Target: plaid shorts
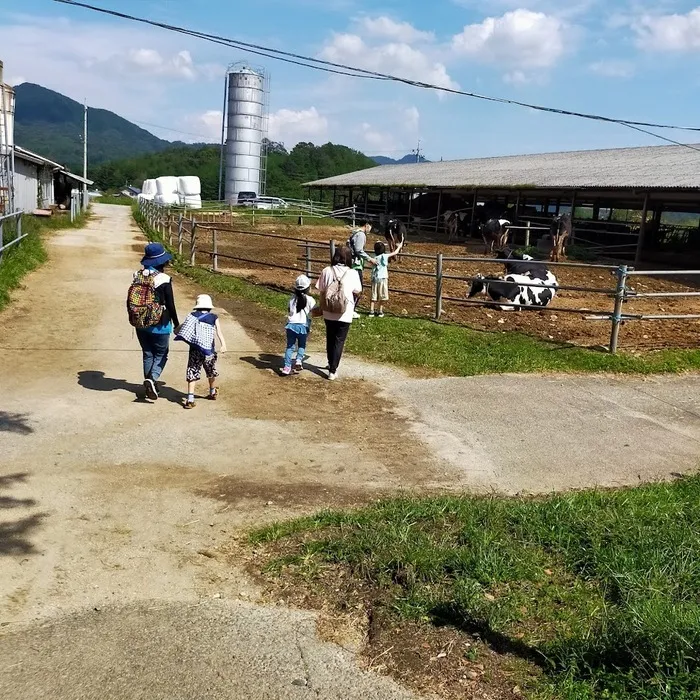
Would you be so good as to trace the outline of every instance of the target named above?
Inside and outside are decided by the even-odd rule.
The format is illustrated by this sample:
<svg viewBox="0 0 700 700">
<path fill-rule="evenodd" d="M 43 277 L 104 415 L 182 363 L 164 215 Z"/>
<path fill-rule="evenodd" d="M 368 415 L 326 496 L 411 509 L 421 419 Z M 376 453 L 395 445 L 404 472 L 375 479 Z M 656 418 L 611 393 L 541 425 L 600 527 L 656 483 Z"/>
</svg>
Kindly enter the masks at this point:
<svg viewBox="0 0 700 700">
<path fill-rule="evenodd" d="M 207 378 L 212 378 L 220 376 L 216 368 L 217 354 L 215 351 L 212 355 L 205 356 L 200 349 L 194 346 L 190 346 L 186 375 L 186 380 L 189 382 L 199 381 L 201 377 L 201 371 L 203 367 Z"/>
</svg>

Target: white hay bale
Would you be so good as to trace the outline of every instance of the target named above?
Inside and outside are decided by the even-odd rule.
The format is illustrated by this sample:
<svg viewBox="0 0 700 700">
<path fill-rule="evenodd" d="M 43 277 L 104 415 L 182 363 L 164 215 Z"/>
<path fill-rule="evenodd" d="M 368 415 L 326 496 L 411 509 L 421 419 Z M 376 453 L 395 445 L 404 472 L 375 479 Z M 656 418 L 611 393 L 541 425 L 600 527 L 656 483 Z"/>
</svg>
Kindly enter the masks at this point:
<svg viewBox="0 0 700 700">
<path fill-rule="evenodd" d="M 181 197 L 180 202 L 185 206 L 190 209 L 202 209 L 202 203 L 201 196 L 196 195 Z"/>
<path fill-rule="evenodd" d="M 159 195 L 168 195 L 177 194 L 178 190 L 178 178 L 171 176 L 164 176 L 156 179 L 155 183 L 158 196 Z"/>
<path fill-rule="evenodd" d="M 199 176 L 182 176 L 178 178 L 178 190 L 179 194 L 186 197 L 193 196 L 201 196 L 201 184 Z"/>
<path fill-rule="evenodd" d="M 157 192 L 156 184 L 154 179 L 147 179 L 143 182 L 141 194 L 145 196 L 150 196 L 151 199 Z"/>
</svg>

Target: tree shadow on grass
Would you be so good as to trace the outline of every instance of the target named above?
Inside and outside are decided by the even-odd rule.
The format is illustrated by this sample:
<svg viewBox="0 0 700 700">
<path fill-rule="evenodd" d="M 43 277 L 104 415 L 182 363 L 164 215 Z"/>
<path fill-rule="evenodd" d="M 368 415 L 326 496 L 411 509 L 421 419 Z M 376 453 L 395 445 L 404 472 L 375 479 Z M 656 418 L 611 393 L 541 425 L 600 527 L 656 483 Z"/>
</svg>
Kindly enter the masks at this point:
<svg viewBox="0 0 700 700">
<path fill-rule="evenodd" d="M 0 521 L 0 556 L 7 555 L 18 555 L 37 553 L 34 545 L 29 539 L 29 535 L 40 526 L 45 518 L 45 514 L 35 514 L 12 521 Z M 32 499 L 20 499 L 7 495 L 0 495 L 0 511 L 18 508 L 29 508 L 36 505 L 36 501 Z M 0 476 L 0 490 L 10 489 L 14 484 L 26 484 L 28 473 L 16 473 Z"/>
<path fill-rule="evenodd" d="M 107 377 L 103 371 L 86 371 L 78 372 L 78 384 L 82 387 L 89 390 L 104 392 L 119 391 L 125 391 L 134 394 L 136 402 L 145 403 L 146 401 L 145 391 L 142 384 L 136 384 L 123 379 Z M 167 401 L 181 405 L 186 395 L 184 393 L 170 387 L 159 384 L 159 396 Z"/>
<path fill-rule="evenodd" d="M 243 361 L 259 369 L 266 370 L 271 370 L 282 377 L 281 371 L 283 361 L 280 355 L 261 353 L 256 356 L 248 356 L 239 358 Z M 320 368 L 305 362 L 304 365 L 304 371 L 308 371 L 322 378 L 326 378 L 326 373 Z"/>
<path fill-rule="evenodd" d="M 34 432 L 34 430 L 29 423 L 27 414 L 13 413 L 4 411 L 0 411 L 0 432 L 8 432 L 26 435 Z"/>
</svg>

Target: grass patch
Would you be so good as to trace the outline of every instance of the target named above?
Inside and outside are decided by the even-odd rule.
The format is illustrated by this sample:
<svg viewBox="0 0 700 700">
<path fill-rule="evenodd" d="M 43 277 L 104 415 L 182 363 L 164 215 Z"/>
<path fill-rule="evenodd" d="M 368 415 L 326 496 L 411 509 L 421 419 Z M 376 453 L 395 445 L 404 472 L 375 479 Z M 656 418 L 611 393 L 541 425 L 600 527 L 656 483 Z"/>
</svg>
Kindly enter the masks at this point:
<svg viewBox="0 0 700 700">
<path fill-rule="evenodd" d="M 132 206 L 135 200 L 129 197 L 124 196 L 104 195 L 100 197 L 93 198 L 93 202 L 101 204 L 112 204 L 128 206 Z"/>
<path fill-rule="evenodd" d="M 622 352 L 612 355 L 605 352 L 545 341 L 516 332 L 487 332 L 456 325 L 414 318 L 385 317 L 380 325 L 364 317 L 354 322 L 345 347 L 351 352 L 377 362 L 387 362 L 404 367 L 425 368 L 452 376 L 469 376 L 493 373 L 524 373 L 543 372 L 584 373 L 607 372 L 641 374 L 676 373 L 700 369 L 700 350 L 670 349 L 634 355 Z M 289 293 L 277 291 L 230 276 L 215 274 L 203 268 L 193 268 L 183 263 L 175 263 L 178 271 L 202 285 L 204 289 L 254 302 L 274 310 L 285 311 Z M 144 230 L 145 222 L 136 210 L 134 216 Z"/>
<path fill-rule="evenodd" d="M 603 698 L 656 700 L 696 698 L 700 695 L 700 535 L 700 477 L 616 491 L 587 492 L 537 499 L 468 496 L 388 500 L 350 513 L 331 511 L 257 530 L 250 542 L 266 553 L 268 575 L 311 589 L 326 577 L 330 598 L 339 576 L 349 576 L 358 590 L 383 604 L 395 621 L 424 621 L 478 634 L 496 648 L 523 658 L 542 671 L 531 678 L 533 696 L 583 700 Z"/>
<path fill-rule="evenodd" d="M 48 232 L 67 228 L 84 226 L 87 220 L 88 214 L 83 214 L 72 224 L 68 216 L 56 215 L 47 218 L 22 215 L 22 232 L 29 235 L 19 243 L 9 248 L 3 255 L 0 265 L 0 310 L 9 304 L 11 297 L 11 291 L 19 287 L 24 276 L 44 263 L 48 258 L 44 242 L 44 235 Z M 15 237 L 15 230 L 6 223 L 4 229 L 4 240 L 6 244 Z"/>
</svg>

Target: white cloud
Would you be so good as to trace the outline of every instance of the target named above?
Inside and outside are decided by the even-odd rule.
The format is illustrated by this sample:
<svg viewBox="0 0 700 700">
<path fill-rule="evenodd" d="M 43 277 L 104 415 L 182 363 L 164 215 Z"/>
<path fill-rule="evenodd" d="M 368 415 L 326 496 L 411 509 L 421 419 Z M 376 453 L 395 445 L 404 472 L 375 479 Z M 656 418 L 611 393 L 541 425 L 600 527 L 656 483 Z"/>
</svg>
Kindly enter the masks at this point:
<svg viewBox="0 0 700 700">
<path fill-rule="evenodd" d="M 398 143 L 390 132 L 383 132 L 368 123 L 362 123 L 360 129 L 360 133 L 364 148 L 368 152 L 374 155 L 397 151 L 398 147 Z"/>
<path fill-rule="evenodd" d="M 460 34 L 453 37 L 452 44 L 453 50 L 459 55 L 473 57 L 485 62 L 510 67 L 524 74 L 524 70 L 551 67 L 561 58 L 565 51 L 565 23 L 557 17 L 524 9 L 517 9 L 498 17 L 490 17 L 478 24 L 467 25 Z"/>
<path fill-rule="evenodd" d="M 404 110 L 404 115 L 405 119 L 404 124 L 404 130 L 411 135 L 418 135 L 420 124 L 420 111 L 414 106 L 413 106 Z"/>
<path fill-rule="evenodd" d="M 634 64 L 628 61 L 620 60 L 600 60 L 589 65 L 588 68 L 592 72 L 605 77 L 616 78 L 629 78 L 633 76 L 635 71 Z"/>
<path fill-rule="evenodd" d="M 637 36 L 636 43 L 640 48 L 652 51 L 683 52 L 700 50 L 700 6 L 684 14 L 651 15 L 647 14 L 632 22 L 632 27 Z"/>
<path fill-rule="evenodd" d="M 335 34 L 322 50 L 320 56 L 325 59 L 338 63 L 350 64 L 368 70 L 392 74 L 404 78 L 425 82 L 443 87 L 457 88 L 457 84 L 449 75 L 444 64 L 431 58 L 427 52 L 412 47 L 405 43 L 392 42 L 373 46 L 366 43 L 359 35 L 347 33 L 343 34 Z"/>
<path fill-rule="evenodd" d="M 154 49 L 138 48 L 140 49 L 130 49 L 126 54 L 126 63 L 144 74 L 193 80 L 198 77 L 199 71 L 195 66 L 190 51 L 183 50 L 172 56 L 166 57 Z"/>
<path fill-rule="evenodd" d="M 182 140 L 199 142 L 203 141 L 220 143 L 222 126 L 222 114 L 221 110 L 209 110 L 204 112 L 186 117 L 183 131 L 187 131 L 190 138 L 180 137 Z"/>
<path fill-rule="evenodd" d="M 316 143 L 322 143 L 328 140 L 328 119 L 313 106 L 309 108 L 300 110 L 282 109 L 270 114 L 269 119 L 268 135 L 271 140 L 283 142 L 289 149 L 301 141 L 310 141 Z"/>
<path fill-rule="evenodd" d="M 411 43 L 422 42 L 432 42 L 435 38 L 433 33 L 422 31 L 417 29 L 407 22 L 398 22 L 386 16 L 380 16 L 378 17 L 364 17 L 359 21 L 359 26 L 363 33 L 369 36 L 399 42 Z"/>
</svg>

